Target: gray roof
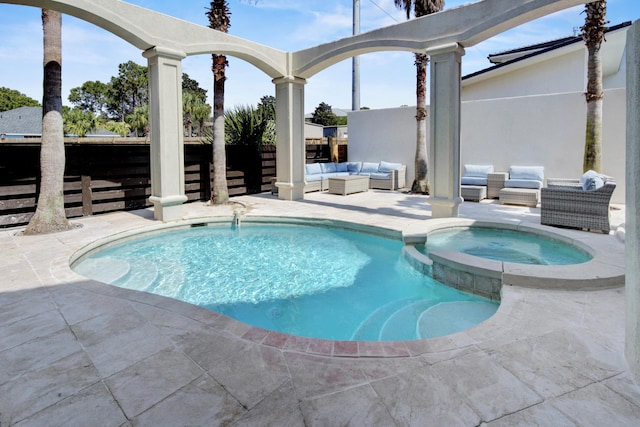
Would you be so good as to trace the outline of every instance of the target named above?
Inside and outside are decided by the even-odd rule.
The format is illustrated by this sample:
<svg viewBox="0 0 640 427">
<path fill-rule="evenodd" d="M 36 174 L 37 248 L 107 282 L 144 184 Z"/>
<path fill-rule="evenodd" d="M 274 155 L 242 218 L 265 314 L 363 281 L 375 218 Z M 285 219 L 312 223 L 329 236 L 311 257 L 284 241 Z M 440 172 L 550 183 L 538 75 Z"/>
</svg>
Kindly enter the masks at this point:
<svg viewBox="0 0 640 427">
<path fill-rule="evenodd" d="M 40 137 L 42 133 L 42 107 L 22 107 L 8 111 L 0 112 L 0 134 L 16 137 L 31 136 Z M 118 137 L 116 133 L 100 128 L 87 133 L 86 137 Z"/>
<path fill-rule="evenodd" d="M 35 135 L 40 136 L 42 132 L 42 107 L 22 107 L 8 111 L 0 112 L 0 133 L 8 135 Z"/>
</svg>

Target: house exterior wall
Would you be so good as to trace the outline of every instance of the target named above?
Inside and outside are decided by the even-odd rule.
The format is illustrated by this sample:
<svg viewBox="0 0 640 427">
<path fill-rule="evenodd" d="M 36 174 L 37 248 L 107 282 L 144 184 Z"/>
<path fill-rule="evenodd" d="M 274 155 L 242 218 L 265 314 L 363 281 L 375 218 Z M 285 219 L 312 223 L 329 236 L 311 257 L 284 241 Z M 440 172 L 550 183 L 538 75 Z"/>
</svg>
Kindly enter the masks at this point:
<svg viewBox="0 0 640 427">
<path fill-rule="evenodd" d="M 461 117 L 461 163 L 493 164 L 496 171 L 507 171 L 511 165 L 541 165 L 545 167 L 545 177 L 578 178 L 582 173 L 582 166 L 586 120 L 586 106 L 582 92 L 558 94 L 516 97 L 463 102 Z M 415 128 L 415 106 L 391 109 L 358 111 L 349 114 L 349 159 L 353 161 L 372 161 L 387 160 L 407 164 L 407 181 L 412 182 L 414 178 Z M 603 173 L 616 177 L 617 187 L 612 198 L 612 203 L 623 204 L 625 199 L 625 131 L 626 95 L 624 89 L 612 89 L 605 92 L 603 116 Z"/>
<path fill-rule="evenodd" d="M 323 138 L 323 126 L 305 121 L 304 126 L 304 137 L 307 138 L 315 138 L 319 139 Z"/>
<path fill-rule="evenodd" d="M 468 77 L 462 81 L 462 100 L 492 99 L 519 96 L 586 91 L 587 52 L 582 41 L 578 42 L 508 64 L 488 69 L 483 73 Z M 626 88 L 625 55 L 627 26 L 606 34 L 600 53 L 603 73 L 603 85 L 605 89 Z"/>
<path fill-rule="evenodd" d="M 527 60 L 496 69 L 483 75 L 476 76 L 462 83 L 462 101 L 471 100 L 490 99 L 553 93 L 576 92 L 585 90 L 585 58 L 584 49 L 577 51 L 569 51 L 559 56 L 557 51 L 555 55 L 549 55 L 545 60 L 531 64 Z"/>
</svg>

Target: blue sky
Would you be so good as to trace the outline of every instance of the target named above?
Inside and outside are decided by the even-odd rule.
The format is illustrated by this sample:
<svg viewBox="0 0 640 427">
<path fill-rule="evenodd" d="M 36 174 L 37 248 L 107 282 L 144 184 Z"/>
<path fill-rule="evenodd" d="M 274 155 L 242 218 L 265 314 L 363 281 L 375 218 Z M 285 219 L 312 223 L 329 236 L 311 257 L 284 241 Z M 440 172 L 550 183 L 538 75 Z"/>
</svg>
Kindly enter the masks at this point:
<svg viewBox="0 0 640 427">
<path fill-rule="evenodd" d="M 268 0 L 250 1 L 228 0 L 232 13 L 229 33 L 286 51 L 294 51 L 352 35 L 352 0 L 309 0 L 302 2 L 287 0 Z M 67 15 L 63 19 L 63 101 L 67 106 L 69 90 L 91 80 L 109 81 L 117 72 L 118 64 L 131 60 L 146 66 L 146 60 L 139 51 L 106 31 Z M 42 97 L 42 33 L 40 9 L 24 6 L 0 4 L 0 25 L 3 30 L 0 40 L 0 85 L 17 90 L 37 100 Z M 404 52 L 386 52 L 361 56 L 361 106 L 373 108 L 389 108 L 404 105 L 415 105 L 415 70 L 412 53 Z M 462 64 L 464 75 L 490 66 L 486 55 L 571 35 L 584 21 L 582 4 L 521 26 L 467 49 Z M 305 112 L 312 112 L 321 101 L 338 108 L 351 108 L 351 60 L 346 60 L 323 71 L 309 79 L 305 89 Z M 262 96 L 275 94 L 270 78 L 245 61 L 230 57 L 226 90 L 226 106 L 257 104 Z M 208 22 L 205 13 L 210 1 L 128 0 L 132 3 L 205 26 Z M 404 12 L 395 8 L 393 0 L 361 0 L 361 32 L 405 21 Z M 183 59 L 183 71 L 208 91 L 210 100 L 213 94 L 210 55 L 201 55 Z M 611 25 L 640 19 L 640 0 L 608 0 L 608 17 Z M 445 9 L 473 2 L 468 0 L 446 0 Z"/>
</svg>

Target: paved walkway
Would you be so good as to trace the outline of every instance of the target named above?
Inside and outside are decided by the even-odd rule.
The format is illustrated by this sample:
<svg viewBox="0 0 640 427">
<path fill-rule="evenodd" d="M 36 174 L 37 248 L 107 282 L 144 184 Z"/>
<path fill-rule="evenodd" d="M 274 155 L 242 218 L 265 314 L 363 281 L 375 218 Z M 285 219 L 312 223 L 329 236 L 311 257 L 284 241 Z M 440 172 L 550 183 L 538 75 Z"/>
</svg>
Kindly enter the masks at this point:
<svg viewBox="0 0 640 427">
<path fill-rule="evenodd" d="M 567 426 L 637 426 L 640 421 L 640 387 L 630 378 L 624 357 L 624 288 L 589 291 L 547 290 L 505 287 L 499 313 L 485 323 L 456 335 L 414 342 L 354 344 L 308 340 L 262 331 L 189 304 L 85 280 L 71 271 L 68 262 L 74 252 L 99 238 L 155 224 L 149 210 L 104 215 L 73 220 L 83 227 L 64 233 L 33 237 L 19 236 L 16 229 L 0 230 L 0 426 L 180 426 L 184 425 L 359 426 L 505 426 L 524 425 Z M 268 215 L 341 219 L 419 234 L 431 214 L 424 197 L 382 190 L 346 196 L 312 193 L 302 202 L 283 202 L 269 195 L 235 197 L 245 205 L 245 215 Z M 494 203 L 464 203 L 460 209 L 461 217 L 507 221 L 539 226 L 539 209 L 504 206 Z M 612 262 L 623 263 L 624 246 L 616 235 L 559 230 L 611 253 Z M 231 216 L 238 205 L 215 207 L 194 203 L 185 206 L 186 217 Z M 623 222 L 624 209 L 613 211 L 614 229 Z"/>
</svg>

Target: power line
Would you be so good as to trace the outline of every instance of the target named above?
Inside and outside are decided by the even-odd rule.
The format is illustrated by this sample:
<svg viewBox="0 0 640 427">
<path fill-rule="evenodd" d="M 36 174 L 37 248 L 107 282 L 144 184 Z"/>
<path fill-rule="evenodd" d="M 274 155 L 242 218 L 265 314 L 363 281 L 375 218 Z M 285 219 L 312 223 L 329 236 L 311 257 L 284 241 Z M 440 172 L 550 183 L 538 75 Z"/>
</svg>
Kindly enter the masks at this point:
<svg viewBox="0 0 640 427">
<path fill-rule="evenodd" d="M 399 23 L 399 21 L 392 15 L 384 9 L 374 1 L 373 0 L 369 0 L 369 1 L 384 13 L 388 16 L 392 18 L 395 22 Z"/>
</svg>

